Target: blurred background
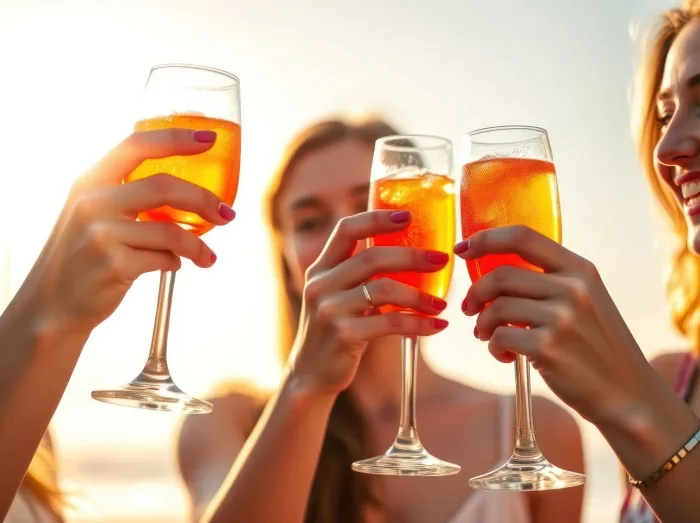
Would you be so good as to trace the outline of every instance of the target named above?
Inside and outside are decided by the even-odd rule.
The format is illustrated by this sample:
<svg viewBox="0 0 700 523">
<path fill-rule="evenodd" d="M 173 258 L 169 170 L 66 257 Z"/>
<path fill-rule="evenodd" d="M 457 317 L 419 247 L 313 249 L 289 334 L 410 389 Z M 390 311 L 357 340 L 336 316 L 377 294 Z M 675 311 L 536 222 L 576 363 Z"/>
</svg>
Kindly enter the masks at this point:
<svg viewBox="0 0 700 523">
<path fill-rule="evenodd" d="M 594 261 L 647 356 L 679 346 L 665 314 L 662 278 L 667 257 L 666 233 L 649 200 L 631 140 L 629 92 L 637 51 L 636 34 L 658 13 L 676 3 L 663 0 L 518 1 L 426 0 L 123 0 L 116 2 L 41 0 L 0 0 L 0 152 L 0 302 L 4 306 L 25 276 L 51 228 L 72 180 L 132 129 L 139 94 L 151 65 L 168 62 L 198 63 L 228 70 L 242 78 L 243 152 L 236 222 L 206 237 L 220 258 L 215 267 L 205 271 L 186 264 L 178 277 L 170 333 L 170 363 L 176 382 L 191 394 L 204 395 L 224 379 L 245 379 L 270 388 L 278 379 L 272 267 L 261 209 L 262 194 L 285 141 L 302 125 L 330 114 L 376 110 L 407 133 L 437 133 L 459 142 L 462 133 L 480 126 L 527 123 L 549 129 L 560 183 L 565 245 Z M 179 417 L 111 406 L 92 401 L 90 390 L 120 385 L 138 374 L 147 356 L 156 302 L 157 275 L 140 279 L 119 309 L 91 338 L 53 423 L 64 489 L 73 495 L 69 522 L 184 522 L 186 502 L 175 472 L 173 445 Z M 498 392 L 513 392 L 512 367 L 496 363 L 472 336 L 473 320 L 463 317 L 458 308 L 469 284 L 465 268 L 457 265 L 447 315 L 452 327 L 424 343 L 429 360 L 446 374 Z M 613 454 L 593 428 L 580 419 L 585 438 L 589 478 L 586 505 L 586 522 L 616 521 L 622 485 Z M 532 388 L 539 394 L 550 395 L 537 375 Z"/>
</svg>

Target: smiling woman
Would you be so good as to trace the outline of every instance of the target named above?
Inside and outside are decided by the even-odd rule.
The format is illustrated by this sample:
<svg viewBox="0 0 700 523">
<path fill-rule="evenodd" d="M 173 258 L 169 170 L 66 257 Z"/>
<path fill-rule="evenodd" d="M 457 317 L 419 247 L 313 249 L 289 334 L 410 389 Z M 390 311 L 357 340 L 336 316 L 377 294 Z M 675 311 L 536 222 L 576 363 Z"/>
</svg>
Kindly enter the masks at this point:
<svg viewBox="0 0 700 523">
<path fill-rule="evenodd" d="M 656 27 L 652 31 L 645 50 L 644 63 L 639 79 L 637 144 L 640 156 L 652 193 L 662 208 L 673 233 L 675 250 L 667 280 L 667 297 L 674 325 L 690 343 L 691 352 L 671 353 L 655 359 L 652 363 L 662 377 L 675 386 L 676 393 L 693 408 L 695 413 L 700 413 L 700 387 L 696 386 L 700 353 L 700 177 L 700 0 L 685 0 L 680 8 L 668 11 L 661 16 Z M 622 511 L 622 522 L 629 523 L 656 521 L 655 517 L 638 490 L 629 487 Z"/>
</svg>

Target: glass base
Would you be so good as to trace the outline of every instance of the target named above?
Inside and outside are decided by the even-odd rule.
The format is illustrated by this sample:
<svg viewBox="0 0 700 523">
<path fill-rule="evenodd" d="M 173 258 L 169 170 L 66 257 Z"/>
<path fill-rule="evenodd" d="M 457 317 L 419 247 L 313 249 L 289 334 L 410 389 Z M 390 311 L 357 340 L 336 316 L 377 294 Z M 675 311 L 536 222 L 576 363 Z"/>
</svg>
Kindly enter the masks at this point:
<svg viewBox="0 0 700 523">
<path fill-rule="evenodd" d="M 537 491 L 561 489 L 580 486 L 585 483 L 585 475 L 579 473 L 567 471 L 553 465 L 540 454 L 539 459 L 518 459 L 515 455 L 503 466 L 491 472 L 470 479 L 469 484 L 473 489 L 488 490 L 517 491 Z"/>
<path fill-rule="evenodd" d="M 181 390 L 168 375 L 167 380 L 155 382 L 142 375 L 119 389 L 94 391 L 91 394 L 94 399 L 102 402 L 135 408 L 191 414 L 203 414 L 210 413 L 213 409 L 213 405 L 208 402 L 194 398 Z"/>
<path fill-rule="evenodd" d="M 357 472 L 369 474 L 400 476 L 445 476 L 457 474 L 462 468 L 458 465 L 443 461 L 430 455 L 420 444 L 411 449 L 400 448 L 395 444 L 383 455 L 352 463 L 352 469 Z"/>
</svg>

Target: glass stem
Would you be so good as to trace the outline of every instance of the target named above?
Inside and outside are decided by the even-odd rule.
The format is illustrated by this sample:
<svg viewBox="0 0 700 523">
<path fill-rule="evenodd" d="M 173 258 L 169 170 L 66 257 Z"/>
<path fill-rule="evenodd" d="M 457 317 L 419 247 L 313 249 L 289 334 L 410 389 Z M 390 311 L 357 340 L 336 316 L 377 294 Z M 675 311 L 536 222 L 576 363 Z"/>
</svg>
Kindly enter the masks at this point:
<svg viewBox="0 0 700 523">
<path fill-rule="evenodd" d="M 541 455 L 536 443 L 533 424 L 530 381 L 530 367 L 529 362 L 525 356 L 518 354 L 515 361 L 516 387 L 516 439 L 514 455 L 520 458 L 527 459 L 538 459 Z"/>
<path fill-rule="evenodd" d="M 416 371 L 418 344 L 418 338 L 415 336 L 402 336 L 402 358 L 403 362 L 402 389 L 402 393 L 399 428 L 396 443 L 398 447 L 409 448 L 414 448 L 421 445 L 417 432 L 415 414 L 416 392 Z"/>
<path fill-rule="evenodd" d="M 154 327 L 149 355 L 145 366 L 142 375 L 148 379 L 159 382 L 172 381 L 167 363 L 167 343 L 171 308 L 175 278 L 175 272 L 171 271 L 163 271 L 161 272 L 157 307 Z"/>
</svg>

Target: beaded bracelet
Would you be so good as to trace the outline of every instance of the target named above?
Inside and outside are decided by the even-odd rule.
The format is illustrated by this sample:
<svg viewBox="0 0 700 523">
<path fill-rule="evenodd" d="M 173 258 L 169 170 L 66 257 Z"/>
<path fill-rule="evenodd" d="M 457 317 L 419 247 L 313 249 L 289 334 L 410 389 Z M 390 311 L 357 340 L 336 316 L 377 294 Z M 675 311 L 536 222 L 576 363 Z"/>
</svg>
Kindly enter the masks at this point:
<svg viewBox="0 0 700 523">
<path fill-rule="evenodd" d="M 672 469 L 690 453 L 700 442 L 700 430 L 697 430 L 683 446 L 667 461 L 657 470 L 644 480 L 636 480 L 628 475 L 630 484 L 639 489 L 644 488 L 657 481 Z"/>
</svg>

